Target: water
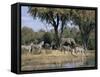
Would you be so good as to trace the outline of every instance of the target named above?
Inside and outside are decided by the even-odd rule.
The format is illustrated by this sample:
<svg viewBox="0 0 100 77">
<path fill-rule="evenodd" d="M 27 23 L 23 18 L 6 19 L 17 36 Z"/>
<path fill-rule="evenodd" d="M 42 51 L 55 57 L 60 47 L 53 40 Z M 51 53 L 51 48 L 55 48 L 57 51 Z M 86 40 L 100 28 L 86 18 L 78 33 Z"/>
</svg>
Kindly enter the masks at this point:
<svg viewBox="0 0 100 77">
<path fill-rule="evenodd" d="M 30 61 L 28 65 L 22 67 L 22 70 L 36 70 L 47 69 L 51 69 L 64 68 L 71 68 L 84 67 L 91 67 L 95 66 L 95 58 L 93 57 L 78 57 L 80 58 L 76 57 L 76 58 L 73 59 L 73 58 L 68 61 L 63 61 L 59 63 L 58 62 L 50 63 L 44 63 L 36 64 L 38 63 L 32 64 L 34 62 Z"/>
<path fill-rule="evenodd" d="M 75 60 L 77 61 L 73 60 L 71 62 L 58 64 L 52 64 L 47 68 L 56 68 L 54 67 L 59 68 L 71 68 L 84 67 L 91 67 L 95 66 L 95 58 L 85 58 L 87 59 L 82 58 L 79 60 Z"/>
</svg>

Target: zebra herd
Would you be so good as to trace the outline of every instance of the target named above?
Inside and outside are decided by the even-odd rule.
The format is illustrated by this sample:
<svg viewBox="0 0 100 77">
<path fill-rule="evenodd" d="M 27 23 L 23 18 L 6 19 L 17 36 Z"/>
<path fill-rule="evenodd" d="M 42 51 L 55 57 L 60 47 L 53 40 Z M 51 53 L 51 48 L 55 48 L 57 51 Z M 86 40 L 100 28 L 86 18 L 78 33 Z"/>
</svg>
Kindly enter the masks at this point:
<svg viewBox="0 0 100 77">
<path fill-rule="evenodd" d="M 20 46 L 23 47 L 21 48 L 26 50 L 30 53 L 34 51 L 35 52 L 41 53 L 41 52 L 44 47 L 45 51 L 47 49 L 52 50 L 57 49 L 55 50 L 60 50 L 60 51 L 65 53 L 68 52 L 74 53 L 72 52 L 79 53 L 77 52 L 85 53 L 85 49 L 81 46 L 76 46 L 76 44 L 74 40 L 75 39 L 69 38 L 71 39 L 68 38 L 64 39 L 59 48 L 56 48 L 55 44 L 53 43 L 51 43 L 51 45 L 48 43 L 44 43 L 46 42 L 42 41 L 39 43 L 38 44 L 30 43 L 30 45 L 24 45 Z M 66 41 L 66 39 L 67 39 L 67 40 Z"/>
<path fill-rule="evenodd" d="M 79 46 L 77 46 L 73 48 L 69 46 L 64 46 L 64 45 L 59 49 L 63 52 L 66 53 L 66 51 L 71 53 L 72 55 L 74 51 L 74 53 L 80 53 L 78 52 L 83 53 L 85 54 L 85 49 L 83 47 Z"/>
<path fill-rule="evenodd" d="M 31 43 L 30 45 L 22 45 L 22 47 L 21 48 L 26 50 L 30 53 L 33 51 L 38 51 L 40 53 L 42 49 L 43 44 L 44 46 L 44 41 L 40 42 L 39 44 L 35 44 Z"/>
</svg>

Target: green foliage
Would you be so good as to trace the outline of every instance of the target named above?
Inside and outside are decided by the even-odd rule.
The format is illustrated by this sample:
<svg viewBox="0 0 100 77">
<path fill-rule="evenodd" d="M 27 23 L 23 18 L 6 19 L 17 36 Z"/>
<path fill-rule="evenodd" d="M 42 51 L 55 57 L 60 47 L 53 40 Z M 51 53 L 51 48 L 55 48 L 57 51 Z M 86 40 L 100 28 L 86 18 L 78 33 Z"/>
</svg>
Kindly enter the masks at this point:
<svg viewBox="0 0 100 77">
<path fill-rule="evenodd" d="M 27 27 L 23 27 L 21 31 L 21 34 L 22 38 L 20 39 L 22 39 L 21 43 L 23 44 L 27 44 L 34 40 L 33 37 L 33 30 L 32 29 Z"/>
<path fill-rule="evenodd" d="M 89 39 L 88 45 L 88 49 L 91 50 L 95 50 L 95 40 L 96 39 L 93 38 Z"/>
<path fill-rule="evenodd" d="M 47 32 L 42 36 L 42 38 L 44 41 L 45 42 L 50 44 L 52 41 L 53 37 L 51 33 Z"/>
<path fill-rule="evenodd" d="M 70 28 L 66 27 L 65 27 L 63 31 L 63 37 L 66 38 L 71 37 L 70 30 Z"/>
<path fill-rule="evenodd" d="M 82 45 L 82 39 L 81 34 L 77 34 L 79 35 L 76 35 L 75 40 L 77 44 Z"/>
<path fill-rule="evenodd" d="M 22 36 L 22 39 L 21 37 L 22 41 L 21 40 L 22 44 L 29 44 L 30 42 L 34 42 L 32 43 L 36 44 L 42 41 L 43 39 L 45 42 L 46 43 L 52 44 L 50 43 L 53 41 L 57 42 L 56 41 L 56 40 L 54 36 L 53 32 L 49 32 L 41 31 L 41 30 L 38 32 L 34 32 L 31 28 L 25 27 L 22 28 L 22 34 L 21 32 Z M 66 27 L 65 29 L 64 27 L 63 37 L 68 38 L 69 37 L 74 38 L 76 43 L 80 45 L 83 45 L 82 40 L 81 34 L 80 31 L 78 33 L 76 29 L 75 31 L 73 28 Z M 88 49 L 90 50 L 94 50 L 95 48 L 95 31 L 94 30 L 92 31 L 91 32 L 89 36 L 88 45 Z"/>
<path fill-rule="evenodd" d="M 52 24 L 54 24 L 58 23 L 54 20 L 56 19 L 60 18 L 58 19 L 62 21 L 63 20 L 68 20 L 70 15 L 70 11 L 69 13 L 70 9 L 65 9 L 61 8 L 63 9 L 56 8 L 52 8 L 38 7 L 29 7 L 28 13 L 34 18 L 38 18 L 37 17 L 42 21 L 46 21 L 46 23 L 51 24 L 53 25 L 51 26 L 55 26 Z"/>
<path fill-rule="evenodd" d="M 95 31 L 93 31 L 95 30 L 91 31 L 89 38 L 88 45 L 88 49 L 93 50 L 95 50 Z"/>
<path fill-rule="evenodd" d="M 81 33 L 83 44 L 84 48 L 87 49 L 88 45 L 89 35 L 91 31 L 95 28 L 95 11 L 93 10 L 81 10 L 76 9 L 72 10 L 72 11 L 71 15 L 72 14 L 71 17 L 72 20 L 74 24 L 78 25 Z"/>
<path fill-rule="evenodd" d="M 36 44 L 42 41 L 43 40 L 44 40 L 43 36 L 45 32 L 45 30 L 44 32 L 41 28 L 39 32 L 34 32 L 31 28 L 27 27 L 23 27 L 21 30 L 21 35 L 22 39 L 21 37 L 21 43 L 24 44 L 30 44 L 32 41 L 35 45 Z M 48 37 L 49 36 L 50 38 L 50 35 L 46 36 L 47 34 L 44 36 Z M 48 38 L 47 37 L 47 39 L 48 39 Z"/>
<path fill-rule="evenodd" d="M 56 41 L 56 45 L 57 45 L 61 42 L 59 42 L 62 37 L 68 38 L 69 37 L 74 38 L 76 42 L 77 43 L 84 46 L 85 48 L 94 49 L 95 45 L 94 43 L 94 39 L 92 38 L 90 39 L 91 36 L 90 33 L 95 27 L 95 11 L 93 10 L 86 10 L 72 9 L 54 8 L 38 7 L 39 8 L 35 7 L 29 7 L 28 13 L 35 19 L 39 19 L 43 22 L 45 21 L 46 23 L 51 25 L 52 26 L 53 26 L 54 31 L 54 35 L 49 32 L 46 32 L 43 30 L 42 29 L 38 32 L 37 33 L 32 31 L 31 29 L 27 29 L 26 27 L 26 32 L 23 28 L 22 37 L 23 37 L 22 40 L 22 44 L 26 44 L 31 41 L 38 40 L 38 41 L 45 40 L 43 41 L 50 43 L 52 40 Z M 72 21 L 72 24 L 79 27 L 79 32 L 77 35 L 77 30 L 70 28 L 72 29 L 68 28 L 65 28 L 65 26 L 69 23 L 67 22 Z M 58 27 L 60 26 L 60 31 L 58 31 Z M 95 37 L 95 36 L 96 35 L 92 36 Z"/>
<path fill-rule="evenodd" d="M 37 19 L 37 18 L 41 20 L 43 23 L 44 21 L 48 24 L 49 24 L 54 27 L 55 37 L 56 45 L 59 45 L 57 47 L 61 46 L 60 45 L 60 42 L 59 41 L 62 36 L 64 26 L 68 23 L 65 21 L 69 21 L 70 19 L 69 20 L 70 16 L 70 9 L 56 8 L 52 8 L 40 7 L 36 8 L 38 7 L 29 7 L 28 13 L 35 19 Z M 58 27 L 61 26 L 61 31 L 60 36 L 58 32 Z"/>
</svg>

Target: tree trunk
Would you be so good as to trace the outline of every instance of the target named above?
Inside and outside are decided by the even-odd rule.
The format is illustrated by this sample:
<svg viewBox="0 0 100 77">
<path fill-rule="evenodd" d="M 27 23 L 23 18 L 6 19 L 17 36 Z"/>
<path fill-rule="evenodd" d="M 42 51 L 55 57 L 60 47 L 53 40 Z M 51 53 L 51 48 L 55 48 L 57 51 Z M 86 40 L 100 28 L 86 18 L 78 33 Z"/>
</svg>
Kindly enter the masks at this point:
<svg viewBox="0 0 100 77">
<path fill-rule="evenodd" d="M 61 31 L 59 41 L 60 39 L 60 44 L 61 44 L 62 40 L 61 41 L 62 37 L 64 28 L 64 20 L 62 18 L 61 27 Z M 60 45 L 60 46 L 61 46 L 61 45 Z"/>
<path fill-rule="evenodd" d="M 64 25 L 62 24 L 61 28 L 60 39 L 62 38 L 63 31 Z"/>
<path fill-rule="evenodd" d="M 60 46 L 59 38 L 58 31 L 58 27 L 54 27 L 55 33 L 55 41 L 57 48 Z"/>
<path fill-rule="evenodd" d="M 88 35 L 84 35 L 83 38 L 83 45 L 85 50 L 87 50 L 88 46 L 88 39 L 89 39 Z"/>
</svg>

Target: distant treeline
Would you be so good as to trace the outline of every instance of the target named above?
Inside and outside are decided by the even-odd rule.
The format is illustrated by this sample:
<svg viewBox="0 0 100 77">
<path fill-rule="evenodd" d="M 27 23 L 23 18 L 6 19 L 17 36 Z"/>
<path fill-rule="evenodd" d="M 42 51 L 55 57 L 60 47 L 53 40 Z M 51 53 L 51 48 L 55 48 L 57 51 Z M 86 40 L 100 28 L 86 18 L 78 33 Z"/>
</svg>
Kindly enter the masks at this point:
<svg viewBox="0 0 100 77">
<path fill-rule="evenodd" d="M 37 32 L 34 32 L 31 28 L 25 27 L 23 27 L 21 31 L 22 41 L 21 40 L 22 45 L 27 45 L 31 43 L 32 42 L 35 44 L 37 44 L 43 40 L 48 43 L 50 43 L 55 40 L 55 37 L 54 30 L 52 30 L 48 32 L 44 31 L 46 30 L 41 29 Z M 70 28 L 71 27 L 65 27 L 63 31 L 63 33 L 62 37 L 65 38 L 69 38 L 69 37 L 74 39 L 77 44 L 82 45 L 83 45 L 81 34 L 79 29 L 78 31 L 78 29 L 74 27 Z M 95 48 L 95 32 L 96 31 L 92 30 L 89 36 L 88 45 L 88 47 L 87 48 L 91 50 L 94 50 Z"/>
</svg>

